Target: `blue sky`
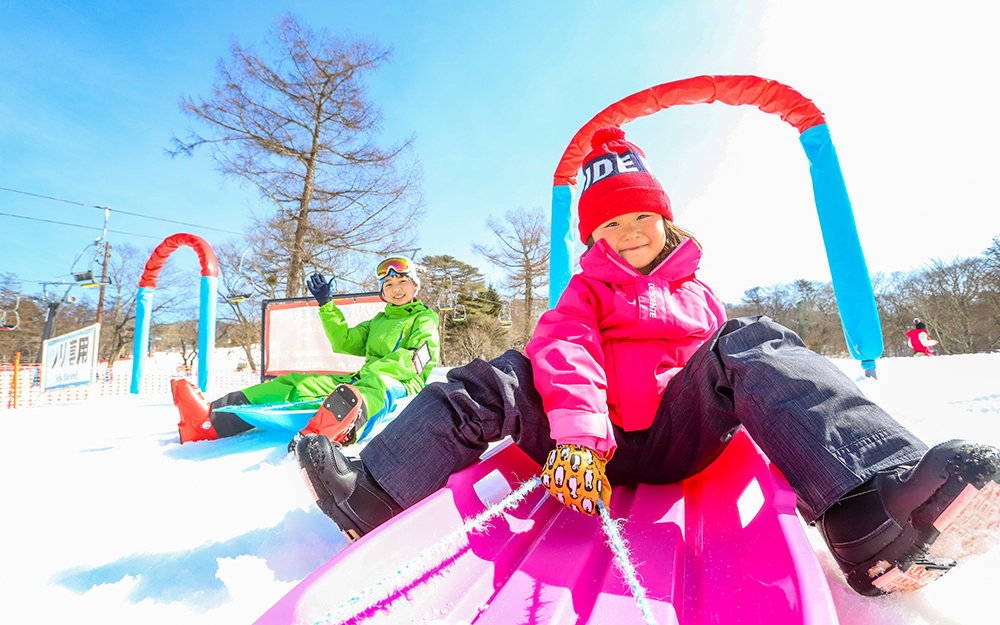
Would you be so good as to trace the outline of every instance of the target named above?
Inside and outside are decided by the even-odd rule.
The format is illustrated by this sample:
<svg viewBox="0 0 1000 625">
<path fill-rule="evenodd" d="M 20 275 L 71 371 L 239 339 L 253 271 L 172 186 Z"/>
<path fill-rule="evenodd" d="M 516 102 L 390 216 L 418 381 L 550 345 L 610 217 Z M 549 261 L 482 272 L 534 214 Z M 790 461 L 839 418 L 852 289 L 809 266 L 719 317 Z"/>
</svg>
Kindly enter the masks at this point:
<svg viewBox="0 0 1000 625">
<path fill-rule="evenodd" d="M 252 191 L 218 174 L 208 152 L 173 160 L 163 152 L 173 136 L 184 137 L 192 125 L 176 106 L 180 95 L 207 95 L 231 38 L 258 45 L 278 15 L 289 10 L 312 27 L 373 38 L 394 49 L 392 61 L 370 78 L 371 96 L 382 107 L 386 142 L 412 137 L 424 171 L 425 219 L 417 227 L 423 254 L 449 254 L 491 273 L 469 242 L 492 243 L 484 220 L 516 208 L 549 208 L 553 169 L 576 130 L 607 105 L 653 85 L 703 74 L 754 74 L 782 81 L 814 100 L 825 113 L 838 150 L 871 271 L 907 270 L 935 258 L 978 255 L 1000 231 L 996 184 L 998 134 L 993 111 L 1000 89 L 996 83 L 995 8 L 984 2 L 928 2 L 765 0 L 586 2 L 342 2 L 337 0 L 233 3 L 202 0 L 143 4 L 132 2 L 1 2 L 0 7 L 0 187 L 195 224 L 187 227 L 111 213 L 111 240 L 148 248 L 177 231 L 190 231 L 217 245 L 245 226 L 250 211 L 263 207 Z M 641 147 L 674 203 L 677 223 L 695 232 L 707 251 L 701 274 L 729 302 L 737 302 L 745 289 L 802 279 L 829 280 L 804 156 L 792 127 L 755 109 L 714 104 L 671 109 L 626 125 L 627 136 Z M 15 215 L 101 227 L 102 211 L 0 190 L 0 225 L 4 232 L 0 271 L 12 271 L 27 283 L 66 278 L 73 260 L 100 232 L 7 216 Z M 194 254 L 177 253 L 177 262 L 194 267 Z"/>
</svg>

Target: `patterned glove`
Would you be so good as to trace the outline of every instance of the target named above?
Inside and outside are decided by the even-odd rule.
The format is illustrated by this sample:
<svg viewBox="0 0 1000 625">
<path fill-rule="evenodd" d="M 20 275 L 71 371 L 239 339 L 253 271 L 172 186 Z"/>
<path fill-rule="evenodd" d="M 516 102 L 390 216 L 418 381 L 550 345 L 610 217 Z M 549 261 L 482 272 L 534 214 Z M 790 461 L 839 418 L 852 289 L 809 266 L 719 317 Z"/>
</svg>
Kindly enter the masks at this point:
<svg viewBox="0 0 1000 625">
<path fill-rule="evenodd" d="M 610 503 L 611 486 L 605 474 L 606 460 L 588 447 L 577 445 L 560 445 L 549 454 L 541 474 L 542 482 L 546 489 L 564 505 L 578 512 L 589 515 L 594 515 L 598 500 L 602 501 L 607 509 Z"/>
<path fill-rule="evenodd" d="M 332 300 L 331 291 L 331 284 L 325 280 L 321 274 L 317 273 L 313 273 L 308 280 L 306 285 L 310 292 L 321 306 Z"/>
</svg>

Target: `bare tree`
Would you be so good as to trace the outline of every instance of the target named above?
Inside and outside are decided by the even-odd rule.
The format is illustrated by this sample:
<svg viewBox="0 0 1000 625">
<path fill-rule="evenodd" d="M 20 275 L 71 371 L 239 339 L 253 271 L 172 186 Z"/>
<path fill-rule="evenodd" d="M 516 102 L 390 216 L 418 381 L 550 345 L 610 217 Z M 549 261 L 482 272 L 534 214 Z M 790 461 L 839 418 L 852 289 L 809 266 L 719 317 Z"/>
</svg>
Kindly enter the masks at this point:
<svg viewBox="0 0 1000 625">
<path fill-rule="evenodd" d="M 766 315 L 775 321 L 789 327 L 795 327 L 797 320 L 794 298 L 795 289 L 790 285 L 773 285 L 766 287 L 755 287 L 745 291 L 741 303 L 751 315 Z"/>
<path fill-rule="evenodd" d="M 974 257 L 949 261 L 933 260 L 919 274 L 917 287 L 921 292 L 921 306 L 917 311 L 919 317 L 928 323 L 928 328 L 937 332 L 942 349 L 947 353 L 971 353 L 987 347 L 976 339 L 981 335 L 978 327 L 984 305 L 983 296 L 987 275 L 984 258 Z"/>
<path fill-rule="evenodd" d="M 848 353 L 832 283 L 816 283 L 800 279 L 791 284 L 765 287 L 754 287 L 745 291 L 741 302 L 737 305 L 728 307 L 727 313 L 731 317 L 766 315 L 789 328 L 796 329 L 808 347 L 816 352 L 829 356 L 842 356 Z"/>
<path fill-rule="evenodd" d="M 541 208 L 530 210 L 521 209 L 506 212 L 502 221 L 497 221 L 491 217 L 487 219 L 487 227 L 496 235 L 498 243 L 495 248 L 473 242 L 473 250 L 507 272 L 503 285 L 523 301 L 524 312 L 515 347 L 522 348 L 530 338 L 540 313 L 541 291 L 548 287 L 548 281 L 550 253 L 548 216 Z"/>
<path fill-rule="evenodd" d="M 743 296 L 739 305 L 745 308 L 747 313 L 753 315 L 761 315 L 766 314 L 763 294 L 762 293 L 762 287 L 756 286 L 745 291 Z"/>
<path fill-rule="evenodd" d="M 224 333 L 218 340 L 225 340 L 242 348 L 252 371 L 257 369 L 255 354 L 261 339 L 261 305 L 263 299 L 275 299 L 274 282 L 275 268 L 268 263 L 264 263 L 248 249 L 239 251 L 234 244 L 228 242 L 216 248 L 216 255 L 219 262 L 223 302 L 220 306 L 219 320 Z"/>
<path fill-rule="evenodd" d="M 835 290 L 831 281 L 817 285 L 807 300 L 808 309 L 805 313 L 809 322 L 809 334 L 806 342 L 810 349 L 827 356 L 847 356 L 849 352 L 836 298 Z"/>
<path fill-rule="evenodd" d="M 467 318 L 462 331 L 458 336 L 456 347 L 458 362 L 466 363 L 476 358 L 482 358 L 488 360 L 500 355 L 506 349 L 506 336 L 497 318 L 480 315 L 472 315 Z"/>
<path fill-rule="evenodd" d="M 987 283 L 990 289 L 1000 293 L 1000 235 L 993 238 L 991 246 L 983 253 L 985 264 L 985 269 L 987 276 Z"/>
<path fill-rule="evenodd" d="M 12 363 L 20 352 L 22 361 L 29 362 L 35 358 L 45 322 L 46 310 L 24 292 L 21 282 L 14 273 L 0 273 L 0 307 L 3 311 L 4 325 L 8 327 L 0 332 L 0 361 Z"/>
<path fill-rule="evenodd" d="M 989 349 L 994 350 L 1000 347 L 1000 235 L 993 238 L 991 246 L 984 253 L 984 288 L 983 301 L 988 311 L 988 318 L 984 323 L 984 330 L 987 334 L 987 342 Z"/>
<path fill-rule="evenodd" d="M 195 319 L 187 319 L 178 322 L 158 325 L 150 330 L 150 334 L 157 343 L 158 350 L 180 353 L 182 366 L 185 370 L 190 370 L 198 356 L 198 344 L 199 322 Z"/>
<path fill-rule="evenodd" d="M 200 145 L 211 144 L 221 172 L 254 185 L 276 210 L 256 219 L 258 227 L 267 229 L 272 236 L 261 238 L 258 253 L 282 267 L 286 298 L 302 294 L 307 263 L 319 268 L 335 265 L 345 252 L 355 250 L 382 252 L 411 247 L 414 221 L 422 215 L 419 163 L 405 161 L 412 139 L 383 149 L 377 142 L 383 117 L 369 98 L 363 78 L 389 59 L 390 51 L 364 39 L 337 39 L 324 30 L 314 32 L 289 14 L 279 18 L 265 42 L 271 55 L 266 60 L 251 47 L 232 41 L 230 58 L 219 62 L 217 79 L 210 99 L 181 97 L 180 109 L 213 129 L 214 137 L 191 136 L 187 141 L 173 140 L 172 155 L 189 154 Z"/>
<path fill-rule="evenodd" d="M 872 284 L 882 329 L 884 346 L 883 356 L 900 357 L 912 355 L 912 348 L 906 333 L 914 328 L 913 321 L 915 316 L 925 314 L 926 308 L 922 299 L 922 287 L 920 283 L 921 271 L 894 272 L 890 274 L 877 273 L 872 275 Z"/>
</svg>

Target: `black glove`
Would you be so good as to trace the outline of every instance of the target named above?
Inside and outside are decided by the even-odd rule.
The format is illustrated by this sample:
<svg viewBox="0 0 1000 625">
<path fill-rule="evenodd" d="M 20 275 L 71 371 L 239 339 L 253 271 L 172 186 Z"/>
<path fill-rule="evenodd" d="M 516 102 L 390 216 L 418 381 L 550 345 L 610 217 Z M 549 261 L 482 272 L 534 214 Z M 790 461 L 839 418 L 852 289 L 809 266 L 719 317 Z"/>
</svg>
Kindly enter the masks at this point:
<svg viewBox="0 0 1000 625">
<path fill-rule="evenodd" d="M 313 273 L 307 281 L 306 286 L 321 306 L 333 300 L 331 294 L 331 284 L 325 280 L 321 274 L 317 273 Z"/>
</svg>

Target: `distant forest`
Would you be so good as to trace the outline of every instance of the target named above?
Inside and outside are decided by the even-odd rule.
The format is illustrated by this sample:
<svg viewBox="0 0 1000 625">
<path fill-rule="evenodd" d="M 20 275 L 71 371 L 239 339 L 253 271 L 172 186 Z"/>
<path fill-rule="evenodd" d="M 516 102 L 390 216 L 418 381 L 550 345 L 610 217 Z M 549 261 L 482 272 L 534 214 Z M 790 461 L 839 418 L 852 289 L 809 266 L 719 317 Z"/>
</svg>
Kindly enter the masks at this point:
<svg viewBox="0 0 1000 625">
<path fill-rule="evenodd" d="M 884 343 L 883 356 L 903 356 L 913 354 L 905 333 L 914 327 L 913 320 L 918 318 L 925 322 L 929 336 L 939 341 L 937 348 L 941 354 L 991 352 L 1000 349 L 1000 234 L 981 256 L 949 260 L 935 260 L 911 271 L 872 275 L 872 283 L 881 323 Z M 729 317 L 765 314 L 799 333 L 811 349 L 827 356 L 849 356 L 832 284 L 800 280 L 793 283 L 747 290 L 738 305 L 728 307 Z"/>
</svg>

